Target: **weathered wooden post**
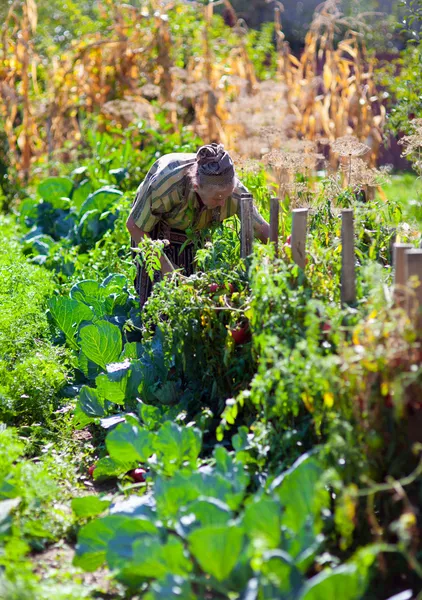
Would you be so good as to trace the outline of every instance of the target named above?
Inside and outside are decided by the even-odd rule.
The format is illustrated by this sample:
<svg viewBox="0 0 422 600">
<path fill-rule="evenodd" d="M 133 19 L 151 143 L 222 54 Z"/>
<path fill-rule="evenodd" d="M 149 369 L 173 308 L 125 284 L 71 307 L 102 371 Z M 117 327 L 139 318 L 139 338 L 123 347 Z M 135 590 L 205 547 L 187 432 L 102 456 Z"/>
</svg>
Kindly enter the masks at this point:
<svg viewBox="0 0 422 600">
<path fill-rule="evenodd" d="M 241 194 L 241 258 L 245 258 L 252 253 L 253 235 L 253 199 L 252 195 L 248 193 Z"/>
<path fill-rule="evenodd" d="M 415 320 L 415 326 L 418 332 L 422 334 L 422 249 L 411 248 L 405 251 L 405 268 L 406 280 L 408 288 L 407 297 L 407 311 L 410 318 Z M 413 277 L 416 281 L 416 287 L 413 286 Z"/>
<path fill-rule="evenodd" d="M 393 254 L 394 272 L 394 301 L 397 306 L 405 307 L 406 301 L 406 285 L 407 281 L 406 266 L 406 259 L 405 255 L 406 251 L 412 248 L 412 244 L 395 243 L 393 248 L 394 252 Z"/>
<path fill-rule="evenodd" d="M 342 226 L 341 230 L 342 250 L 341 288 L 341 304 L 354 304 L 356 300 L 355 265 L 354 232 L 354 216 L 353 209 L 344 209 L 341 211 L 342 217 Z"/>
<path fill-rule="evenodd" d="M 275 246 L 275 257 L 278 258 L 278 240 L 279 218 L 279 198 L 275 197 L 270 198 L 270 240 Z"/>
<path fill-rule="evenodd" d="M 301 209 L 294 209 L 292 212 L 292 230 L 291 239 L 292 257 L 294 261 L 300 268 L 304 269 L 306 262 L 306 242 L 307 220 L 308 208 L 303 208 Z"/>
</svg>

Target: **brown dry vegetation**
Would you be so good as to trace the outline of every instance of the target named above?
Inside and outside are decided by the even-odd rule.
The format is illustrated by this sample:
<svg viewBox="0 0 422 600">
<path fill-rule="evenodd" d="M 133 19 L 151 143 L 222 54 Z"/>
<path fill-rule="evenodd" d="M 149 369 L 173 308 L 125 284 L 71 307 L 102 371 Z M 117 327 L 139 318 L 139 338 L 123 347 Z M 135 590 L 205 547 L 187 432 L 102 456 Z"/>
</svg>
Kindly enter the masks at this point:
<svg viewBox="0 0 422 600">
<path fill-rule="evenodd" d="M 37 15 L 36 0 L 14 0 L 2 28 L 0 52 L 0 110 L 9 147 L 10 160 L 24 179 L 28 179 L 32 165 L 39 161 L 46 161 L 63 147 L 78 148 L 83 142 L 82 120 L 90 115 L 100 115 L 100 126 L 123 128 L 142 119 L 153 126 L 157 107 L 165 111 L 173 128 L 184 125 L 206 140 L 220 140 L 243 156 L 260 159 L 271 150 L 284 150 L 287 140 L 331 141 L 352 134 L 369 146 L 368 162 L 375 163 L 381 142 L 385 113 L 373 80 L 374 62 L 367 52 L 359 32 L 364 26 L 364 21 L 348 21 L 340 11 L 338 0 L 329 0 L 320 5 L 307 35 L 302 55 L 298 58 L 291 53 L 282 31 L 282 4 L 276 3 L 275 20 L 277 72 L 275 79 L 259 81 L 252 61 L 247 52 L 245 25 L 238 21 L 234 28 L 226 28 L 231 42 L 225 50 L 224 59 L 216 60 L 216 46 L 212 39 L 213 7 L 197 3 L 199 36 L 202 41 L 202 53 L 180 48 L 186 41 L 173 35 L 170 26 L 173 16 L 193 9 L 176 0 L 166 5 L 153 0 L 139 8 L 106 0 L 98 2 L 102 16 L 109 24 L 107 37 L 100 33 L 76 40 L 61 54 L 41 55 L 36 45 Z M 174 60 L 183 50 L 186 54 L 183 69 Z M 336 153 L 330 152 L 332 167 L 337 164 Z M 226 8 L 234 13 L 229 2 L 225 0 Z M 60 159 L 69 159 L 64 152 Z"/>
</svg>

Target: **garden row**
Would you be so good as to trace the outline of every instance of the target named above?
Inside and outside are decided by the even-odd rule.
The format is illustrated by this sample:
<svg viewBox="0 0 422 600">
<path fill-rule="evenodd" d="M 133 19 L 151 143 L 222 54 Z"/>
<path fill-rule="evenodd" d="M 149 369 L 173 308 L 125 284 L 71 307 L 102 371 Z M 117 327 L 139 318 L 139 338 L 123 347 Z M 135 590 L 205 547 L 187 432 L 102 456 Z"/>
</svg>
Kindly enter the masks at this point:
<svg viewBox="0 0 422 600">
<path fill-rule="evenodd" d="M 20 370 L 34 364 L 38 351 L 33 325 L 26 339 L 14 318 L 20 309 L 25 322 L 32 306 L 39 320 L 47 298 L 49 322 L 41 321 L 40 342 L 56 356 L 49 364 L 61 369 L 62 379 L 52 387 L 50 408 L 33 393 L 39 382 L 50 383 L 50 371 L 34 369 L 36 384 L 21 392 L 9 386 L 2 391 L 1 420 L 12 426 L 1 433 L 6 446 L 17 445 L 2 476 L 3 541 L 10 550 L 1 561 L 9 589 L 13 589 L 11 544 L 21 539 L 23 556 L 77 533 L 75 567 L 92 572 L 106 565 L 118 582 L 115 594 L 153 598 L 344 598 L 383 598 L 420 587 L 419 518 L 415 508 L 420 487 L 420 452 L 408 442 L 418 440 L 413 426 L 420 416 L 420 348 L 407 313 L 394 305 L 391 289 L 391 230 L 398 226 L 404 242 L 417 243 L 420 235 L 412 224 L 403 229 L 399 206 L 379 199 L 363 204 L 355 201 L 356 303 L 341 307 L 342 235 L 341 202 L 326 202 L 323 193 L 308 214 L 307 263 L 302 270 L 290 257 L 298 245 L 289 210 L 283 212 L 281 228 L 292 233 L 292 249 L 255 245 L 253 254 L 240 261 L 241 243 L 237 218 L 208 232 L 197 251 L 197 273 L 184 281 L 177 276 L 157 286 L 140 319 L 131 281 L 133 274 L 124 224 L 130 200 L 112 172 L 108 184 L 96 190 L 83 168 L 68 178 L 48 178 L 38 186 L 38 196 L 21 204 L 19 219 L 24 230 L 22 249 L 15 248 L 11 263 L 24 251 L 28 258 L 20 260 L 27 285 L 18 288 L 16 265 L 7 267 L 15 278 L 10 287 L 22 308 L 13 299 L 9 321 L 15 325 L 23 351 L 17 356 L 10 331 L 10 350 L 1 357 L 18 382 Z M 74 482 L 63 492 L 63 473 L 49 473 L 67 518 L 51 533 L 47 515 L 52 497 L 35 490 L 32 498 L 48 521 L 44 529 L 17 529 L 32 507 L 27 491 L 15 483 L 21 476 L 17 458 L 25 453 L 24 468 L 48 469 L 58 434 L 70 440 L 83 432 L 91 439 L 93 457 L 73 466 Z M 246 176 L 262 213 L 268 217 L 270 203 L 262 174 Z M 35 293 L 30 277 L 40 277 L 46 287 L 37 307 L 26 295 Z M 234 333 L 247 324 L 250 333 L 239 340 Z M 393 500 L 390 491 L 399 489 L 403 492 Z M 38 488 L 41 476 L 30 472 Z M 33 599 L 45 593 L 34 587 Z M 69 417 L 77 431 L 69 432 Z M 73 587 L 67 598 L 78 597 Z"/>
</svg>

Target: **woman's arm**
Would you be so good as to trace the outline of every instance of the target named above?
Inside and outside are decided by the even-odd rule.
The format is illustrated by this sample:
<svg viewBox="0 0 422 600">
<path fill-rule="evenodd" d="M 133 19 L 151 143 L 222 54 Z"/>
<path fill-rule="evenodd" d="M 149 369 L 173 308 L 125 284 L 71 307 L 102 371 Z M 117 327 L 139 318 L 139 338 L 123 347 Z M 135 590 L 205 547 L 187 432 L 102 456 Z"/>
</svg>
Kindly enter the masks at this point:
<svg viewBox="0 0 422 600">
<path fill-rule="evenodd" d="M 131 214 L 126 222 L 126 226 L 132 238 L 136 245 L 145 237 L 150 237 L 149 234 L 141 230 L 135 223 Z M 173 272 L 174 268 L 171 262 L 164 253 L 160 258 L 161 268 L 161 272 L 163 276 Z"/>
<path fill-rule="evenodd" d="M 255 237 L 259 239 L 261 242 L 266 243 L 268 242 L 270 235 L 270 226 L 260 214 L 254 203 L 253 210 L 253 223 L 254 233 Z"/>
</svg>

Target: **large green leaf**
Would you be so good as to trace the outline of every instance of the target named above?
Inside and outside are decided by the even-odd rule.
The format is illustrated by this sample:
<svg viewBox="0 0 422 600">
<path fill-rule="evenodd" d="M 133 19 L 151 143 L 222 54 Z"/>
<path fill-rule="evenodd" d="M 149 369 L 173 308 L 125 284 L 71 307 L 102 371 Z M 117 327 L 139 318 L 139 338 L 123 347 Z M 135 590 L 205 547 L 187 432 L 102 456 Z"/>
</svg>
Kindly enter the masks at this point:
<svg viewBox="0 0 422 600">
<path fill-rule="evenodd" d="M 107 449 L 112 459 L 117 462 L 131 462 L 133 461 L 146 462 L 153 453 L 152 434 L 147 430 L 142 428 L 137 424 L 133 422 L 126 422 L 120 424 L 107 435 L 106 442 Z"/>
<path fill-rule="evenodd" d="M 116 294 L 120 294 L 124 289 L 127 284 L 127 279 L 124 275 L 120 274 L 112 273 L 104 279 L 105 280 L 101 283 L 101 287 L 104 291 L 104 295 Z"/>
<path fill-rule="evenodd" d="M 19 505 L 21 501 L 20 497 L 15 498 L 3 500 L 0 501 L 0 539 L 6 535 L 8 535 L 10 531 L 12 523 L 12 519 L 11 514 Z"/>
<path fill-rule="evenodd" d="M 104 397 L 95 389 L 87 386 L 83 386 L 80 391 L 79 400 L 79 405 L 83 412 L 90 417 L 102 417 L 106 415 L 106 411 L 104 407 Z"/>
<path fill-rule="evenodd" d="M 91 280 L 82 280 L 73 286 L 70 291 L 70 297 L 83 303 L 92 308 L 95 313 L 99 318 L 105 315 L 104 299 L 104 290 L 97 281 Z"/>
<path fill-rule="evenodd" d="M 175 598 L 179 598 L 183 600 L 197 600 L 198 596 L 194 593 L 190 582 L 180 576 L 167 575 L 167 577 L 163 580 L 152 582 L 148 592 L 143 596 L 143 600 L 175 600 Z"/>
<path fill-rule="evenodd" d="M 109 515 L 90 522 L 79 531 L 74 564 L 82 568 L 87 571 L 93 571 L 104 564 L 108 550 L 109 543 L 119 535 L 119 542 L 126 547 L 134 541 L 140 534 L 154 534 L 158 531 L 154 524 L 145 519 L 139 518 L 133 518 L 121 515 Z"/>
<path fill-rule="evenodd" d="M 281 536 L 281 508 L 280 503 L 273 499 L 268 497 L 262 497 L 248 505 L 245 511 L 244 520 L 245 530 L 255 545 L 268 549 L 277 548 L 280 542 Z"/>
<path fill-rule="evenodd" d="M 226 526 L 210 526 L 198 529 L 192 532 L 188 537 L 190 551 L 198 562 L 203 570 L 220 581 L 226 579 L 236 565 L 238 559 L 242 548 L 243 535 L 243 529 L 237 525 Z"/>
<path fill-rule="evenodd" d="M 277 591 L 277 597 L 286 597 L 281 594 L 289 594 L 288 597 L 296 597 L 296 593 L 300 589 L 303 579 L 299 571 L 296 567 L 293 560 L 287 553 L 280 550 L 271 550 L 263 554 L 261 571 L 265 578 Z M 270 597 L 268 594 L 263 597 Z"/>
<path fill-rule="evenodd" d="M 94 571 L 104 564 L 108 542 L 113 538 L 118 527 L 128 519 L 124 516 L 113 515 L 97 519 L 82 527 L 78 535 L 78 541 L 76 547 L 76 553 L 73 561 L 75 565 L 80 567 L 87 571 Z"/>
<path fill-rule="evenodd" d="M 92 187 L 91 183 L 88 179 L 84 179 L 74 190 L 72 196 L 72 203 L 78 212 L 80 208 L 92 191 Z"/>
<path fill-rule="evenodd" d="M 118 327 L 106 321 L 98 321 L 97 323 L 83 327 L 80 332 L 80 343 L 82 351 L 88 359 L 105 369 L 106 365 L 117 361 L 122 351 L 122 340 L 121 333 Z"/>
<path fill-rule="evenodd" d="M 168 540 L 166 544 L 162 544 L 158 538 L 144 537 L 136 541 L 133 545 L 133 563 L 137 573 L 146 578 L 160 579 L 169 574 L 176 575 L 187 575 L 192 569 L 192 563 L 185 555 L 183 543 L 174 536 L 169 536 Z"/>
<path fill-rule="evenodd" d="M 112 188 L 101 188 L 88 196 L 86 200 L 82 205 L 80 209 L 80 215 L 83 215 L 89 211 L 97 210 L 101 213 L 112 205 L 118 199 L 124 194 L 120 191 Z"/>
<path fill-rule="evenodd" d="M 87 518 L 97 516 L 104 512 L 108 508 L 110 504 L 110 500 L 105 500 L 101 499 L 97 496 L 84 496 L 84 497 L 72 499 L 71 504 L 72 509 L 76 516 L 80 518 Z"/>
<path fill-rule="evenodd" d="M 96 466 L 94 472 L 94 479 L 99 480 L 109 478 L 114 478 L 123 475 L 133 468 L 137 465 L 138 461 L 132 461 L 126 462 L 113 460 L 112 458 L 107 456 L 108 457 L 104 457 L 97 461 Z"/>
<path fill-rule="evenodd" d="M 201 449 L 201 434 L 199 430 L 194 428 L 181 427 L 167 420 L 161 427 L 156 436 L 154 443 L 154 448 L 159 459 L 159 463 L 163 468 L 166 474 L 171 475 L 181 467 L 185 462 L 194 468 Z"/>
<path fill-rule="evenodd" d="M 321 506 L 322 497 L 326 495 L 320 491 L 318 484 L 320 480 L 323 470 L 315 457 L 309 454 L 305 454 L 296 461 L 292 467 L 273 482 L 271 489 L 279 498 L 284 509 L 282 520 L 282 525 L 288 527 L 292 532 L 297 533 L 305 526 L 306 522 L 314 523 Z"/>
<path fill-rule="evenodd" d="M 176 517 L 181 507 L 198 498 L 200 492 L 192 475 L 184 473 L 178 472 L 170 479 L 162 477 L 157 477 L 155 484 L 155 492 L 158 517 L 164 520 Z"/>
<path fill-rule="evenodd" d="M 70 346 L 77 350 L 78 346 L 74 338 L 80 324 L 84 321 L 89 321 L 93 319 L 94 315 L 91 309 L 84 304 L 74 299 L 59 297 L 54 297 L 48 301 L 48 305 L 51 315 L 59 328 L 63 331 Z"/>
<path fill-rule="evenodd" d="M 136 518 L 126 517 L 126 519 L 116 530 L 115 534 L 108 544 L 106 555 L 107 565 L 112 569 L 123 569 L 135 559 L 134 552 L 135 544 L 143 540 L 155 539 L 155 537 L 158 533 L 158 529 L 156 525 L 148 519 L 144 517 L 140 517 Z"/>
<path fill-rule="evenodd" d="M 206 498 L 200 497 L 181 509 L 179 522 L 176 527 L 177 532 L 183 537 L 186 537 L 190 532 L 199 527 L 203 527 L 211 525 L 225 525 L 233 518 L 233 514 L 226 504 L 215 498 Z"/>
<path fill-rule="evenodd" d="M 350 564 L 348 565 L 343 565 L 333 570 L 326 570 L 310 579 L 305 585 L 301 594 L 298 600 L 359 600 L 363 597 L 366 586 L 366 578 L 362 577 L 360 572 L 356 565 Z"/>
<path fill-rule="evenodd" d="M 56 206 L 56 201 L 59 201 L 62 197 L 69 198 L 72 191 L 73 185 L 72 180 L 66 177 L 49 177 L 40 182 L 38 186 L 38 192 L 43 199 L 52 204 L 56 208 L 60 208 L 60 206 Z"/>
<path fill-rule="evenodd" d="M 128 359 L 120 363 L 112 363 L 107 366 L 107 373 L 99 375 L 96 379 L 96 383 L 99 393 L 108 401 L 118 404 L 124 404 L 129 381 L 131 374 L 131 365 Z"/>
</svg>

